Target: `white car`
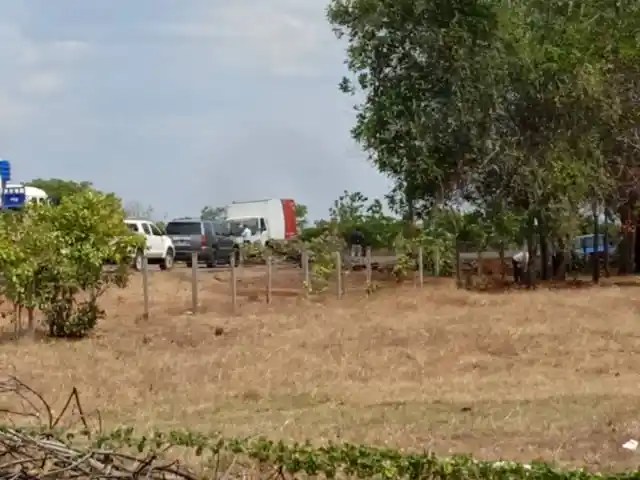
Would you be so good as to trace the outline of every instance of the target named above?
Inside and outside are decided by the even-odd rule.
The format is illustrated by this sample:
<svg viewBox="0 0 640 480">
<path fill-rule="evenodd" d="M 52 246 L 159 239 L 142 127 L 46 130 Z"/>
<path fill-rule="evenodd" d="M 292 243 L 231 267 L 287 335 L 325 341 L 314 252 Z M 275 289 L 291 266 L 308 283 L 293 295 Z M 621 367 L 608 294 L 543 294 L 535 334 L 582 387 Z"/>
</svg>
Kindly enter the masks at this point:
<svg viewBox="0 0 640 480">
<path fill-rule="evenodd" d="M 175 253 L 175 249 L 171 238 L 163 233 L 153 222 L 146 220 L 130 219 L 126 219 L 125 223 L 129 228 L 133 232 L 144 236 L 146 241 L 146 255 L 148 264 L 158 264 L 162 270 L 170 270 L 174 265 Z M 139 251 L 135 253 L 134 262 L 134 268 L 140 272 L 143 267 L 143 252 Z"/>
</svg>

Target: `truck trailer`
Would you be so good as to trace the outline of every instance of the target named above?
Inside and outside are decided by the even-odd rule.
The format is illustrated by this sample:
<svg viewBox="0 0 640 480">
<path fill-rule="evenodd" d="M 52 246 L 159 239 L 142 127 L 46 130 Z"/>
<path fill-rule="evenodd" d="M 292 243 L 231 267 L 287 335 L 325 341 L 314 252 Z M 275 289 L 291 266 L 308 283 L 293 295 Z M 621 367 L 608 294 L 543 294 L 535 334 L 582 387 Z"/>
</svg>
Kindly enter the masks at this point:
<svg viewBox="0 0 640 480">
<path fill-rule="evenodd" d="M 251 230 L 251 243 L 258 243 L 265 246 L 271 241 L 289 240 L 295 238 L 297 233 L 296 205 L 294 199 L 263 199 L 265 200 L 235 201 L 226 207 L 227 211 L 227 219 L 232 234 L 241 242 L 241 233 L 245 226 Z"/>
</svg>

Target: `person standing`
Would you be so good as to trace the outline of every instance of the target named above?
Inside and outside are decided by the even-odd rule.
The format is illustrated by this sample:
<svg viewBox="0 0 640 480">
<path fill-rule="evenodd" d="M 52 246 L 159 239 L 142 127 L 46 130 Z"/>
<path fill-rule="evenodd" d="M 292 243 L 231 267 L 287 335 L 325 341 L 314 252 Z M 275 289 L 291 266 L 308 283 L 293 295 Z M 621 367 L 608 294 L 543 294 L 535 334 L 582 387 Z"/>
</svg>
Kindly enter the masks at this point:
<svg viewBox="0 0 640 480">
<path fill-rule="evenodd" d="M 515 254 L 512 258 L 512 263 L 514 279 L 514 283 L 519 284 L 524 281 L 524 274 L 527 272 L 529 259 L 529 255 L 527 251 L 523 249 Z"/>
<path fill-rule="evenodd" d="M 350 251 L 352 257 L 359 257 L 364 255 L 365 240 L 364 235 L 358 228 L 354 228 L 349 237 Z"/>
<path fill-rule="evenodd" d="M 241 236 L 243 243 L 248 244 L 246 243 L 251 243 L 252 232 L 251 231 L 248 226 L 244 225 L 240 225 L 241 231 Z"/>
</svg>

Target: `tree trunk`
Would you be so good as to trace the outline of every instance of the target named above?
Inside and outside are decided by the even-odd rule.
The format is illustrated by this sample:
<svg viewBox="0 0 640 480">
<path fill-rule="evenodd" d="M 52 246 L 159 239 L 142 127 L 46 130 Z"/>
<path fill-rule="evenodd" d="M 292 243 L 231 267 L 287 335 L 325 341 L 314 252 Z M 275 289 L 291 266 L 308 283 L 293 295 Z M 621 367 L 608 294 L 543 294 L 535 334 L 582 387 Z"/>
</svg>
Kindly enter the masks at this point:
<svg viewBox="0 0 640 480">
<path fill-rule="evenodd" d="M 549 245 L 547 237 L 546 224 L 541 215 L 538 220 L 539 224 L 539 233 L 541 269 L 541 276 L 543 280 L 547 281 L 551 278 L 549 266 Z"/>
<path fill-rule="evenodd" d="M 622 239 L 619 248 L 619 258 L 618 275 L 624 275 L 634 273 L 635 228 L 635 224 L 636 224 L 633 213 L 633 204 L 629 202 L 620 208 L 619 215 L 620 213 L 622 232 Z"/>
<path fill-rule="evenodd" d="M 535 248 L 534 239 L 535 235 L 533 217 L 529 221 L 527 232 L 527 243 L 528 261 L 526 278 L 527 286 L 528 288 L 532 288 L 535 283 L 534 267 L 535 253 Z"/>
<path fill-rule="evenodd" d="M 559 256 L 558 265 L 555 274 L 555 278 L 558 280 L 566 280 L 567 265 L 568 261 L 567 248 L 564 239 L 560 238 L 558 241 L 558 248 L 557 255 Z"/>
<path fill-rule="evenodd" d="M 592 206 L 593 224 L 593 250 L 591 259 L 592 261 L 592 279 L 593 283 L 599 283 L 600 275 L 600 265 L 599 242 L 599 227 L 598 210 L 598 206 L 595 201 Z"/>
<path fill-rule="evenodd" d="M 604 215 L 604 250 L 604 273 L 606 278 L 610 278 L 610 272 L 609 265 L 610 261 L 609 242 L 609 228 L 610 212 L 608 208 L 605 208 Z"/>
<path fill-rule="evenodd" d="M 504 243 L 500 242 L 499 252 L 500 262 L 500 266 L 501 282 L 504 284 L 506 280 L 506 271 L 505 258 L 505 254 Z"/>
</svg>

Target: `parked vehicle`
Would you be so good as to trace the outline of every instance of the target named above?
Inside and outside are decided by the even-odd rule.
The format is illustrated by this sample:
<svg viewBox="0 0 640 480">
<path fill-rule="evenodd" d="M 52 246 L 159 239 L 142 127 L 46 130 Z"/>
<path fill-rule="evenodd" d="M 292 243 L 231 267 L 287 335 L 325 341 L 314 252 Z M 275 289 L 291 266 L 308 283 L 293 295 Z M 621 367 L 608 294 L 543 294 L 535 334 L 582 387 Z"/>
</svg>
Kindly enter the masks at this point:
<svg viewBox="0 0 640 480">
<path fill-rule="evenodd" d="M 148 264 L 158 264 L 162 270 L 169 270 L 174 266 L 175 252 L 175 248 L 170 237 L 162 232 L 153 222 L 147 220 L 131 219 L 126 219 L 125 223 L 129 228 L 133 232 L 144 236 L 146 243 L 146 254 Z M 135 269 L 139 271 L 143 269 L 143 251 L 137 251 L 134 256 L 133 264 Z"/>
<path fill-rule="evenodd" d="M 36 203 L 41 204 L 49 202 L 49 198 L 45 191 L 39 188 L 21 184 L 7 184 L 1 199 L 2 204 L 2 208 L 7 209 L 19 210 L 29 203 Z"/>
<path fill-rule="evenodd" d="M 192 252 L 198 252 L 198 261 L 205 263 L 209 268 L 214 267 L 219 263 L 230 263 L 230 257 L 234 252 L 234 248 L 237 248 L 234 240 L 230 234 L 229 229 L 224 222 L 215 222 L 193 218 L 183 218 L 170 221 L 166 227 L 166 231 L 173 241 L 175 246 L 177 260 L 186 262 L 189 267 L 192 263 Z"/>
<path fill-rule="evenodd" d="M 250 242 L 266 245 L 273 240 L 289 240 L 295 238 L 297 234 L 296 207 L 294 200 L 290 199 L 267 199 L 263 200 L 235 202 L 227 206 L 227 221 L 229 222 L 232 235 L 236 238 L 236 242 L 242 243 L 241 233 L 244 226 L 248 227 L 251 231 Z"/>
<path fill-rule="evenodd" d="M 596 253 L 594 246 L 595 235 L 592 234 L 578 236 L 574 240 L 574 246 L 573 251 L 575 256 L 579 258 L 586 258 Z M 605 247 L 604 249 L 605 235 L 603 234 L 598 234 L 598 238 L 597 253 L 601 255 L 604 253 Z M 608 241 L 608 251 L 611 256 L 615 255 L 617 248 L 615 240 L 610 237 Z"/>
</svg>

